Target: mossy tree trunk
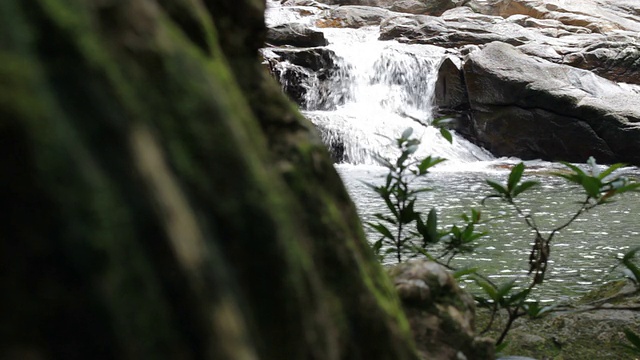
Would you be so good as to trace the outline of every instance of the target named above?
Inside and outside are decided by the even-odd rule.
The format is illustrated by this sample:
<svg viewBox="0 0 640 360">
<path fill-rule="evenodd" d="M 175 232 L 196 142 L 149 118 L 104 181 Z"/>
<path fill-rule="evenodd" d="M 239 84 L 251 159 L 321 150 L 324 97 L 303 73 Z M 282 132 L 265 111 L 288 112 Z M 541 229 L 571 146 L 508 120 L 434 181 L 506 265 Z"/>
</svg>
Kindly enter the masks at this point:
<svg viewBox="0 0 640 360">
<path fill-rule="evenodd" d="M 3 206 L 0 228 L 0 358 L 82 359 L 415 359 L 408 326 L 390 283 L 368 249 L 355 210 L 311 125 L 303 119 L 262 69 L 256 52 L 264 36 L 263 3 L 251 0 L 1 0 L 0 7 L 0 202 Z"/>
</svg>

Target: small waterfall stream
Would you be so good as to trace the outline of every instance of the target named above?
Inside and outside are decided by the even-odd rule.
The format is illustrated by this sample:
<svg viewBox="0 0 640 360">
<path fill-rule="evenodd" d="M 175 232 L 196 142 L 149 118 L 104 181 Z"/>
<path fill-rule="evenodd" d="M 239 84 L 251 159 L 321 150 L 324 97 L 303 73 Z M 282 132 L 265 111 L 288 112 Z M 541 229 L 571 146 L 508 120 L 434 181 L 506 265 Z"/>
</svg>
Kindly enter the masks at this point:
<svg viewBox="0 0 640 360">
<path fill-rule="evenodd" d="M 433 99 L 438 66 L 444 54 L 444 49 L 426 45 L 419 46 L 402 44 L 392 41 L 377 41 L 378 31 L 375 27 L 362 29 L 323 29 L 330 43 L 328 48 L 336 53 L 339 70 L 336 81 L 332 82 L 333 88 L 329 89 L 329 98 L 341 101 L 334 104 L 335 110 L 324 111 L 309 109 L 303 113 L 321 130 L 326 142 L 331 146 L 343 145 L 345 162 L 352 164 L 374 164 L 374 153 L 389 158 L 395 156 L 389 140 L 398 137 L 405 128 L 412 127 L 423 143 L 416 154 L 419 158 L 434 155 L 446 158 L 455 163 L 465 163 L 492 159 L 490 154 L 460 137 L 456 137 L 454 143 L 450 144 L 439 135 L 439 130 L 429 125 L 433 117 Z M 318 94 L 310 91 L 311 97 Z"/>
<path fill-rule="evenodd" d="M 374 220 L 374 213 L 386 211 L 383 203 L 363 182 L 382 182 L 386 171 L 376 164 L 374 154 L 393 159 L 396 155 L 389 140 L 399 136 L 406 127 L 412 127 L 423 143 L 415 156 L 435 155 L 449 160 L 438 166 L 426 183 L 415 184 L 435 189 L 422 195 L 415 206 L 425 209 L 437 206 L 442 224 L 455 224 L 461 213 L 478 206 L 480 201 L 489 191 L 483 183 L 487 176 L 504 182 L 510 166 L 520 159 L 496 159 L 489 153 L 454 134 L 453 144 L 449 144 L 430 123 L 433 118 L 433 98 L 438 66 L 445 53 L 444 49 L 427 45 L 409 45 L 391 41 L 378 41 L 379 27 L 357 29 L 313 28 L 323 32 L 329 43 L 325 48 L 332 52 L 333 69 L 321 75 L 306 70 L 301 86 L 305 88 L 303 114 L 315 124 L 327 145 L 342 152 L 342 163 L 336 166 L 356 204 L 363 222 Z M 640 195 L 629 194 L 626 199 L 585 215 L 560 234 L 554 243 L 550 277 L 538 296 L 541 301 L 554 301 L 579 295 L 611 276 L 607 270 L 640 234 L 633 226 L 640 208 Z M 483 268 L 493 278 L 511 278 L 526 275 L 528 253 L 532 235 L 521 220 L 504 206 L 484 207 L 485 217 L 495 217 L 487 226 L 492 236 L 481 241 L 473 255 L 462 259 L 466 266 Z M 523 208 L 533 214 L 543 228 L 551 228 L 575 211 L 578 193 L 564 182 L 547 175 L 556 165 L 540 161 L 529 161 L 540 172 L 530 174 L 543 184 L 523 196 Z M 297 22 L 313 27 L 320 11 L 317 7 L 299 7 L 294 11 L 280 6 L 279 2 L 268 0 L 267 21 L 268 26 Z M 368 236 L 373 240 L 377 235 L 369 231 Z M 296 66 L 283 62 L 276 66 Z M 329 76 L 330 82 L 320 78 Z"/>
<path fill-rule="evenodd" d="M 358 29 L 314 28 L 323 32 L 330 43 L 327 48 L 335 54 L 333 61 L 337 68 L 331 71 L 331 80 L 319 86 L 317 76 L 310 74 L 302 86 L 307 89 L 304 100 L 306 109 L 302 113 L 318 127 L 326 144 L 331 148 L 339 148 L 342 153 L 342 162 L 352 164 L 375 164 L 374 154 L 389 158 L 396 156 L 388 140 L 398 137 L 407 127 L 412 127 L 416 135 L 420 137 L 422 145 L 415 156 L 422 157 L 433 155 L 448 159 L 450 166 L 492 160 L 491 154 L 454 134 L 455 139 L 452 145 L 440 136 L 438 130 L 429 125 L 433 117 L 433 99 L 438 68 L 445 53 L 445 49 L 435 46 L 402 44 L 395 41 L 379 41 L 379 27 L 366 27 Z M 277 3 L 270 2 L 270 25 L 295 21 L 311 24 L 313 17 L 298 17 L 279 8 Z"/>
</svg>

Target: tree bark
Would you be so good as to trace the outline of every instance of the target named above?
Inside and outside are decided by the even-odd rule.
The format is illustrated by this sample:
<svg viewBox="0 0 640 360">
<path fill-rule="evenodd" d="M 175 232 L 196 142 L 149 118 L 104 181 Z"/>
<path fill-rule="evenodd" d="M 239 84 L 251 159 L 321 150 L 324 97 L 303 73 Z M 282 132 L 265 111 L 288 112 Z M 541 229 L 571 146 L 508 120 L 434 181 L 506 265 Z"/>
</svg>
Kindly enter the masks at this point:
<svg viewBox="0 0 640 360">
<path fill-rule="evenodd" d="M 0 229 L 0 358 L 66 359 L 416 359 L 409 328 L 391 284 L 367 246 L 355 209 L 312 125 L 303 119 L 260 65 L 257 52 L 264 38 L 263 3 L 251 0 L 1 0 L 0 13 L 0 202 L 3 206 Z"/>
</svg>

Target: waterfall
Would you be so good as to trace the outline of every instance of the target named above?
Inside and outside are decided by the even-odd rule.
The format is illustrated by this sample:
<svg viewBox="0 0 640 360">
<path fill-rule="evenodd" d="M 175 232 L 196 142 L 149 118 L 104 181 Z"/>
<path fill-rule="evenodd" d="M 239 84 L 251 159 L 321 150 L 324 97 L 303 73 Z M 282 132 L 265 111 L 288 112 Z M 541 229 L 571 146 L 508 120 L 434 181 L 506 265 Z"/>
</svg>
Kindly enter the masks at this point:
<svg viewBox="0 0 640 360">
<path fill-rule="evenodd" d="M 451 145 L 439 134 L 439 130 L 430 125 L 433 118 L 433 100 L 438 69 L 446 50 L 435 46 L 402 44 L 395 41 L 379 41 L 379 26 L 355 29 L 339 28 L 313 28 L 324 33 L 329 42 L 328 46 L 334 67 L 321 83 L 315 74 L 303 73 L 300 86 L 305 89 L 303 114 L 314 123 L 321 133 L 323 140 L 342 162 L 353 164 L 376 164 L 375 156 L 390 158 L 397 156 L 390 139 L 397 138 L 407 127 L 412 127 L 416 135 L 420 137 L 422 144 L 415 156 L 422 157 L 433 155 L 447 158 L 450 164 L 461 164 L 494 159 L 489 153 L 454 134 L 454 141 Z M 288 14 L 276 5 L 266 14 L 271 25 L 296 19 L 295 15 Z M 311 24 L 309 16 L 299 21 Z M 278 66 L 297 66 L 283 62 Z"/>
</svg>

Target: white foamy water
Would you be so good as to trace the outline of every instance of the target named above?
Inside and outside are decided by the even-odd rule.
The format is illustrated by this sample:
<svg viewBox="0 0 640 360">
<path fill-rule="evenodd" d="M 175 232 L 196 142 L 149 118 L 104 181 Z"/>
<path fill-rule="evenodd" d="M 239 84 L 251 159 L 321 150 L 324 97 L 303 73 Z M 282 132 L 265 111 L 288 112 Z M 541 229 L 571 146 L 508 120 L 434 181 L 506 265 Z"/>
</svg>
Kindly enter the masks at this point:
<svg viewBox="0 0 640 360">
<path fill-rule="evenodd" d="M 451 145 L 439 134 L 439 130 L 429 125 L 433 118 L 433 100 L 438 67 L 445 53 L 444 49 L 435 46 L 402 44 L 395 41 L 379 41 L 379 26 L 355 29 L 315 28 L 324 33 L 329 42 L 328 48 L 335 53 L 334 63 L 338 66 L 332 72 L 329 80 L 321 86 L 317 77 L 307 72 L 308 77 L 302 85 L 307 89 L 303 114 L 315 124 L 321 132 L 325 143 L 332 148 L 341 148 L 344 163 L 357 164 L 376 164 L 375 156 L 393 158 L 397 156 L 390 139 L 396 139 L 407 127 L 413 127 L 415 136 L 421 139 L 422 145 L 415 155 L 422 158 L 430 155 L 448 158 L 449 167 L 494 159 L 489 153 L 454 134 L 454 141 Z M 300 15 L 301 8 L 287 9 L 270 2 L 270 7 L 267 13 L 268 24 L 272 25 L 293 22 L 312 24 L 317 16 L 311 15 L 305 17 Z M 279 66 L 296 66 L 284 63 Z M 305 14 L 314 13 L 310 9 Z M 315 9 L 315 14 L 322 10 Z"/>
<path fill-rule="evenodd" d="M 344 102 L 336 104 L 336 109 L 331 111 L 306 111 L 305 115 L 320 128 L 327 143 L 331 145 L 342 144 L 346 162 L 353 164 L 375 164 L 375 155 L 391 158 L 397 156 L 390 142 L 410 126 L 423 143 L 415 156 L 422 157 L 433 155 L 449 159 L 450 164 L 492 160 L 492 155 L 456 135 L 453 144 L 449 144 L 439 133 L 438 129 L 429 125 L 433 118 L 433 99 L 438 68 L 444 54 L 444 49 L 426 45 L 408 45 L 390 41 L 378 41 L 379 31 L 377 27 L 357 29 L 322 29 L 330 43 L 329 48 L 335 52 L 339 68 L 347 71 L 338 71 L 335 75 L 338 79 L 331 84 L 335 87 L 330 92 L 342 95 L 336 98 Z M 310 92 L 311 97 L 317 93 Z"/>
</svg>

